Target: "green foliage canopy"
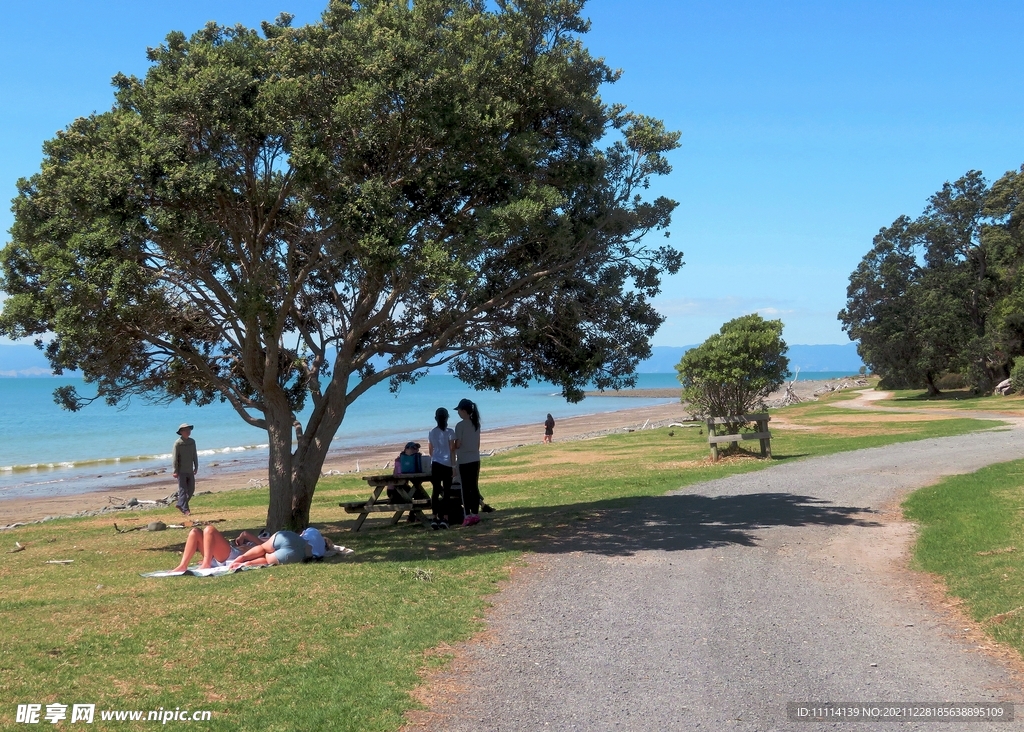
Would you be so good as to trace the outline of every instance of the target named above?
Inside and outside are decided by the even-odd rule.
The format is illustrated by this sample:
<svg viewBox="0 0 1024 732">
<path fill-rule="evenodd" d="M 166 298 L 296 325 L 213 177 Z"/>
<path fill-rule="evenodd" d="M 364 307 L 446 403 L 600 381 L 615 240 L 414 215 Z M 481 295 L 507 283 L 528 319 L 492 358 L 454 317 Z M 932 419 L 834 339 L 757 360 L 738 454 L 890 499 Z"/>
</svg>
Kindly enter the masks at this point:
<svg viewBox="0 0 1024 732">
<path fill-rule="evenodd" d="M 1024 237 L 1024 167 L 1021 173 L 1010 171 L 989 188 L 980 171 L 971 171 L 932 196 L 923 214 L 915 220 L 903 215 L 874 238 L 873 246 L 849 279 L 847 307 L 838 315 L 851 339 L 859 341 L 858 352 L 886 386 L 909 388 L 926 386 L 931 393 L 938 393 L 936 382 L 944 373 L 963 373 L 980 392 L 1007 377 L 1014 359 L 1024 354 Z"/>
<path fill-rule="evenodd" d="M 678 378 L 683 387 L 682 399 L 690 403 L 693 412 L 704 417 L 723 417 L 747 414 L 763 407 L 765 398 L 781 386 L 788 372 L 789 361 L 785 354 L 788 348 L 782 337 L 783 324 L 781 320 L 765 320 L 756 313 L 734 319 L 724 324 L 719 333 L 711 336 L 699 346 L 686 352 L 677 366 Z M 742 423 L 728 425 L 731 429 L 738 430 Z"/>
<path fill-rule="evenodd" d="M 144 79 L 116 75 L 113 109 L 76 120 L 45 144 L 41 171 L 18 184 L 12 240 L 0 254 L 1 286 L 8 294 L 0 319 L 0 334 L 17 337 L 52 333 L 45 351 L 55 370 L 79 369 L 110 404 L 136 394 L 200 404 L 226 399 L 246 422 L 269 432 L 270 528 L 303 528 L 326 452 L 351 403 L 377 382 L 414 382 L 428 367 L 445 365 L 470 385 L 495 389 L 540 378 L 559 384 L 568 399 L 579 400 L 590 380 L 603 388 L 627 385 L 662 319 L 650 304 L 663 274 L 682 266 L 678 250 L 644 244 L 645 234 L 668 227 L 675 201 L 642 197 L 652 177 L 671 171 L 664 156 L 679 140 L 657 120 L 603 102 L 597 91 L 619 75 L 587 52 L 580 39 L 587 29 L 576 0 L 418 0 L 414 2 L 332 2 L 318 23 L 293 29 L 286 14 L 257 30 L 211 24 L 189 38 L 176 31 L 148 54 L 152 64 Z M 56 396 L 71 410 L 88 401 L 68 388 Z M 293 443 L 296 414 L 310 401 L 311 415 Z"/>
</svg>

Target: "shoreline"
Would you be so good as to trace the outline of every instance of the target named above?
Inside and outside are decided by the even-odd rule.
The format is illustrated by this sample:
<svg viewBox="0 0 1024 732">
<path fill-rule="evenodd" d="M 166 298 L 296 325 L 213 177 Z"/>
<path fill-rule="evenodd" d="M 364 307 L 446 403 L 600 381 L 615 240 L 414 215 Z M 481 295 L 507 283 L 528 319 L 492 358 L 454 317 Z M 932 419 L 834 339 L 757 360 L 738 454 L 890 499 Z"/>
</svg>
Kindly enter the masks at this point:
<svg viewBox="0 0 1024 732">
<path fill-rule="evenodd" d="M 137 483 L 59 495 L 0 498 L 0 532 L 13 524 L 99 513 L 106 507 L 111 515 L 129 512 L 108 508 L 116 504 L 123 504 L 134 498 L 139 501 L 158 501 L 176 493 L 178 483 L 170 476 L 169 467 L 138 479 Z M 569 417 L 556 421 L 554 441 L 590 439 L 613 433 L 686 421 L 691 417 L 687 405 L 679 403 L 679 389 L 668 389 L 639 389 L 600 393 L 604 397 L 625 396 L 641 396 L 651 398 L 673 398 L 672 402 Z M 202 493 L 266 486 L 268 471 L 264 458 L 216 460 L 200 464 L 193 508 L 202 510 Z M 343 474 L 389 472 L 400 445 L 379 444 L 342 448 L 330 452 L 321 469 L 322 477 Z M 542 442 L 543 424 L 538 422 L 482 430 L 480 450 L 490 454 Z M 802 400 L 812 399 L 839 386 L 842 381 L 847 388 L 862 386 L 853 380 L 864 381 L 862 376 L 848 379 L 795 381 L 792 385 L 794 393 Z M 785 386 L 768 398 L 770 406 L 785 395 Z"/>
<path fill-rule="evenodd" d="M 168 472 L 148 477 L 131 486 L 121 486 L 55 496 L 0 498 L 0 530 L 16 524 L 102 512 L 104 508 L 134 499 L 138 501 L 163 500 L 177 491 L 177 483 Z M 573 441 L 640 428 L 647 422 L 651 426 L 687 418 L 685 407 L 677 401 L 672 403 L 570 417 L 557 421 L 554 441 Z M 237 466 L 215 461 L 206 467 L 201 463 L 197 476 L 196 497 L 192 499 L 193 514 L 202 510 L 202 494 L 249 488 L 266 485 L 268 474 L 266 465 L 259 467 Z M 342 449 L 329 453 L 322 468 L 322 476 L 390 471 L 390 465 L 401 446 L 395 445 L 375 445 Z M 543 425 L 539 423 L 482 430 L 481 450 L 490 454 L 542 442 Z M 114 516 L 129 512 L 118 510 L 109 512 Z"/>
</svg>

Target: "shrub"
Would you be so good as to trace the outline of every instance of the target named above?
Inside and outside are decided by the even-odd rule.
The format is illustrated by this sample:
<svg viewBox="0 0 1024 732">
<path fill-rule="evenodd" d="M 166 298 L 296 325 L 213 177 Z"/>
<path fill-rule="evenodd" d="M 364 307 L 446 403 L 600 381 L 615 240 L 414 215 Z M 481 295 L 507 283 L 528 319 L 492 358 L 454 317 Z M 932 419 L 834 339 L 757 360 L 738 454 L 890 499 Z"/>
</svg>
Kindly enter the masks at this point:
<svg viewBox="0 0 1024 732">
<path fill-rule="evenodd" d="M 1011 385 L 1014 393 L 1024 393 L 1024 358 L 1018 358 L 1015 362 L 1013 367 L 1010 373 Z"/>
<path fill-rule="evenodd" d="M 683 399 L 690 403 L 692 412 L 703 417 L 741 415 L 764 407 L 764 399 L 783 384 L 789 367 L 789 361 L 785 354 L 787 347 L 781 336 L 783 325 L 781 320 L 766 321 L 755 313 L 729 321 L 722 326 L 719 333 L 711 336 L 699 346 L 688 351 L 677 366 L 678 378 L 683 387 Z M 726 425 L 731 431 L 739 430 L 743 423 Z"/>
</svg>

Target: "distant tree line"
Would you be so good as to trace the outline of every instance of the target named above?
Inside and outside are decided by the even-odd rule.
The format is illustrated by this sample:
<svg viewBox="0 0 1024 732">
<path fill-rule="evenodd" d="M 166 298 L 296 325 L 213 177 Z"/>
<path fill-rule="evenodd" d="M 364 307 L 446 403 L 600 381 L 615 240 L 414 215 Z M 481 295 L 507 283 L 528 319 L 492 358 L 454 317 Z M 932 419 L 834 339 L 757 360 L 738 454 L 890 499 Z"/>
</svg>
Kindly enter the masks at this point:
<svg viewBox="0 0 1024 732">
<path fill-rule="evenodd" d="M 972 171 L 935 193 L 918 219 L 902 216 L 875 236 L 873 246 L 850 277 L 847 306 L 838 315 L 866 365 L 890 388 L 926 388 L 935 395 L 944 384 L 955 384 L 959 379 L 981 393 L 1009 376 L 1016 360 L 1024 370 L 1024 227 L 1024 165 L 1019 172 L 1010 171 L 990 186 L 979 171 Z"/>
</svg>

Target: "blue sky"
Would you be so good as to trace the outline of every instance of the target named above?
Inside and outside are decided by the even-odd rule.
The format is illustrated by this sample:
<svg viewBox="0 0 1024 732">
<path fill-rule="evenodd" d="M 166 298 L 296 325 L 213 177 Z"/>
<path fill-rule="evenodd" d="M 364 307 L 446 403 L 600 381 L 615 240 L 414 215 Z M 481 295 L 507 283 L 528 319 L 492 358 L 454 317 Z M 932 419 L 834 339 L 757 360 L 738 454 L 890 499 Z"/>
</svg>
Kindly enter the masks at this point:
<svg viewBox="0 0 1024 732">
<path fill-rule="evenodd" d="M 592 0 L 585 11 L 594 23 L 586 45 L 625 74 L 604 96 L 661 119 L 682 133 L 682 147 L 670 156 L 675 172 L 654 191 L 678 200 L 671 241 L 686 252 L 686 267 L 667 281 L 657 306 L 668 318 L 655 340 L 656 346 L 699 343 L 729 318 L 755 311 L 784 320 L 789 343 L 847 343 L 835 315 L 844 304 L 847 278 L 869 247 L 873 234 L 902 214 L 916 215 L 942 183 L 977 168 L 992 180 L 1024 163 L 1024 96 L 1020 92 L 1020 28 L 1024 27 L 1024 4 L 1017 2 L 700 2 L 656 0 Z M 145 47 L 157 45 L 172 28 L 191 33 L 209 20 L 255 26 L 284 10 L 295 14 L 297 24 L 316 20 L 324 3 L 304 0 L 266 0 L 157 3 L 38 0 L 29 4 L 2 1 L 5 33 L 0 56 L 0 199 L 11 200 L 16 179 L 39 169 L 41 143 L 78 116 L 108 109 L 113 99 L 109 79 L 117 72 L 145 74 Z M 12 217 L 6 205 L 0 209 L 0 231 L 9 229 Z"/>
</svg>

